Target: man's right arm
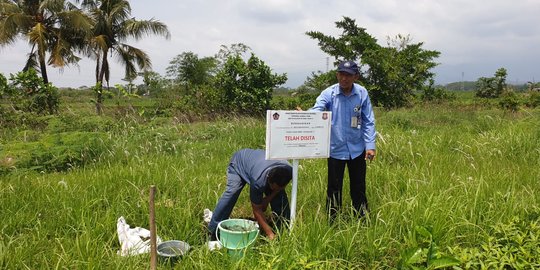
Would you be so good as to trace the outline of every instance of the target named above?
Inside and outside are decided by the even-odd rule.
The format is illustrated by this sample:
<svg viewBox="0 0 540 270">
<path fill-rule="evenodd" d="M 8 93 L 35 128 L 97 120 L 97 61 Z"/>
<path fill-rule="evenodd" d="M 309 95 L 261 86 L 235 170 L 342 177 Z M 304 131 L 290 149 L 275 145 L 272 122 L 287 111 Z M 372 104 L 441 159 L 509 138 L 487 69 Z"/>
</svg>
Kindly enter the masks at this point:
<svg viewBox="0 0 540 270">
<path fill-rule="evenodd" d="M 332 91 L 324 90 L 317 98 L 313 107 L 308 110 L 309 111 L 326 111 L 331 100 L 331 95 Z"/>
<path fill-rule="evenodd" d="M 254 216 L 260 227 L 264 232 L 269 239 L 272 240 L 276 237 L 273 231 L 267 221 L 264 215 L 263 206 L 261 205 L 256 204 L 252 203 L 252 205 Z"/>
</svg>

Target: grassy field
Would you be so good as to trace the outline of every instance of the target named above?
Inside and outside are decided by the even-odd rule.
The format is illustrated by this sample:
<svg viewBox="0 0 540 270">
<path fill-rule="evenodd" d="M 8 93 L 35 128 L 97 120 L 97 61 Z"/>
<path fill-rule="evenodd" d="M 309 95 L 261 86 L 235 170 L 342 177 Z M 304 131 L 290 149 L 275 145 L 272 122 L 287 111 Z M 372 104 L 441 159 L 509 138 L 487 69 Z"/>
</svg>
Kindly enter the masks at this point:
<svg viewBox="0 0 540 270">
<path fill-rule="evenodd" d="M 41 118 L 33 125 L 3 129 L 0 141 L 0 167 L 10 168 L 0 175 L 0 269 L 149 269 L 149 256 L 121 257 L 117 254 L 120 247 L 116 231 L 116 220 L 122 215 L 130 225 L 149 228 L 148 194 L 150 185 L 157 185 L 156 204 L 157 233 L 164 240 L 184 240 L 192 246 L 192 250 L 173 267 L 177 269 L 393 269 L 399 266 L 435 268 L 437 259 L 452 258 L 459 261 L 458 269 L 491 269 L 496 268 L 531 269 L 540 268 L 540 110 L 526 109 L 511 113 L 483 106 L 452 104 L 432 105 L 392 111 L 376 110 L 378 158 L 368 165 L 367 187 L 371 211 L 366 221 L 358 222 L 345 214 L 338 224 L 329 227 L 324 210 L 326 174 L 325 159 L 300 160 L 296 223 L 292 231 L 281 231 L 274 242 L 261 237 L 242 260 L 233 259 L 223 250 L 211 252 L 205 248 L 206 235 L 201 213 L 204 208 L 213 208 L 226 184 L 225 172 L 231 153 L 242 148 L 264 148 L 265 120 L 252 118 L 226 118 L 188 124 L 176 117 L 143 118 L 141 112 L 126 116 L 94 116 L 90 105 L 69 103 L 58 116 Z M 246 189 L 233 212 L 233 218 L 252 215 Z M 74 162 L 65 169 L 53 162 L 67 156 Z M 26 168 L 12 168 L 20 160 L 26 160 Z M 344 205 L 350 205 L 346 179 Z M 169 269 L 168 265 L 160 264 L 160 269 Z"/>
</svg>

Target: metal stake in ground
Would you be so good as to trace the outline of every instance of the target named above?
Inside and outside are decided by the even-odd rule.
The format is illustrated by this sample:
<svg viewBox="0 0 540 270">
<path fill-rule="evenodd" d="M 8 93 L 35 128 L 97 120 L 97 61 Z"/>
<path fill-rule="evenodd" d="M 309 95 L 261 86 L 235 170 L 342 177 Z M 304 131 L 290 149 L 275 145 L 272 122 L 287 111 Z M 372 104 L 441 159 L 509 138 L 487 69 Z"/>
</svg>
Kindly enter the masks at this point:
<svg viewBox="0 0 540 270">
<path fill-rule="evenodd" d="M 156 236 L 155 215 L 154 204 L 154 200 L 156 188 L 155 185 L 151 185 L 150 188 L 149 208 L 150 212 L 150 242 L 151 246 L 150 253 L 151 254 L 150 269 L 155 270 L 157 266 L 157 255 Z"/>
<path fill-rule="evenodd" d="M 289 227 L 290 231 L 292 231 L 293 225 L 295 219 L 296 211 L 297 192 L 298 186 L 298 174 L 299 160 L 294 158 L 293 163 L 293 171 L 292 176 L 293 174 L 292 181 L 292 192 L 290 214 L 290 222 Z"/>
</svg>

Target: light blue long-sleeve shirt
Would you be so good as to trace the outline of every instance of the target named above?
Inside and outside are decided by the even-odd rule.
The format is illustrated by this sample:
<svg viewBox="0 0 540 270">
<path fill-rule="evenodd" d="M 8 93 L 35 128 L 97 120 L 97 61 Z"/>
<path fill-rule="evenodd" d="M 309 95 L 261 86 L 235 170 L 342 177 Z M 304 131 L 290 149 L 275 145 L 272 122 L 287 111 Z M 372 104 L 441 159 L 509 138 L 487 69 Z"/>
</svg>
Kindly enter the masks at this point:
<svg viewBox="0 0 540 270">
<path fill-rule="evenodd" d="M 322 111 L 332 111 L 330 154 L 332 158 L 343 160 L 353 159 L 361 155 L 364 150 L 376 149 L 375 141 L 376 135 L 374 114 L 367 90 L 359 84 L 354 84 L 351 92 L 349 96 L 344 95 L 340 89 L 339 84 L 335 84 L 322 91 L 316 100 L 315 105 L 309 110 Z M 352 121 L 357 121 L 357 127 L 352 127 Z"/>
</svg>

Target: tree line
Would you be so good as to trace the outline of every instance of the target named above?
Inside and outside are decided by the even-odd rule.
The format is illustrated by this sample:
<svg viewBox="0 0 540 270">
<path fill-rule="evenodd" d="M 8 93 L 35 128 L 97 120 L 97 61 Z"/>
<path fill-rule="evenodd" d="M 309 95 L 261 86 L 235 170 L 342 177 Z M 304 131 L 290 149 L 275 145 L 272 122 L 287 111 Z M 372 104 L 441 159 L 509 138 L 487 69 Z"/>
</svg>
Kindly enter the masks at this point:
<svg viewBox="0 0 540 270">
<path fill-rule="evenodd" d="M 239 114 L 263 115 L 267 109 L 279 107 L 285 109 L 310 106 L 320 91 L 337 82 L 335 71 L 316 71 L 306 78 L 305 83 L 294 91 L 295 99 L 273 101 L 274 89 L 286 83 L 287 73 L 277 74 L 245 44 L 222 45 L 216 55 L 200 57 L 195 52 L 182 52 L 171 60 L 164 76 L 151 70 L 151 59 L 143 50 L 125 43 L 129 39 L 137 40 L 150 34 L 170 38 L 167 26 L 158 20 L 137 20 L 131 16 L 131 8 L 128 0 L 79 0 L 75 1 L 55 0 L 28 0 L 24 1 L 0 0 L 0 45 L 5 46 L 12 44 L 17 38 L 25 38 L 32 46 L 22 71 L 37 70 L 41 75 L 41 84 L 36 72 L 12 76 L 10 87 L 6 78 L 0 74 L 0 95 L 9 96 L 14 100 L 30 100 L 25 106 L 41 113 L 56 112 L 58 100 L 55 88 L 48 81 L 47 66 L 62 68 L 76 64 L 83 57 L 94 59 L 96 63 L 94 87 L 96 112 L 101 115 L 104 99 L 109 95 L 110 58 L 113 54 L 124 67 L 124 80 L 128 82 L 127 93 L 132 94 L 132 82 L 139 76 L 143 78 L 142 94 L 165 97 L 159 106 L 180 108 L 185 111 L 196 111 L 206 114 L 228 111 Z M 441 52 L 423 49 L 423 42 L 413 42 L 411 36 L 399 35 L 387 38 L 385 45 L 380 45 L 377 40 L 351 18 L 345 17 L 334 23 L 342 33 L 336 37 L 316 31 L 306 31 L 306 36 L 316 41 L 321 50 L 333 58 L 335 65 L 343 60 L 357 61 L 362 69 L 360 82 L 369 90 L 373 105 L 389 109 L 411 106 L 417 99 L 428 101 L 452 99 L 452 95 L 441 87 L 435 85 L 433 69 Z M 480 88 L 478 97 L 493 97 L 483 90 L 494 85 L 494 81 L 482 77 L 477 83 Z M 502 86 L 499 75 L 495 86 L 499 94 Z M 36 98 L 34 93 L 39 93 L 41 98 Z"/>
</svg>

